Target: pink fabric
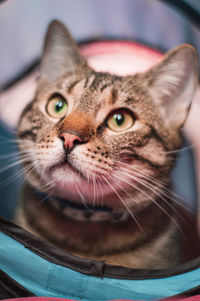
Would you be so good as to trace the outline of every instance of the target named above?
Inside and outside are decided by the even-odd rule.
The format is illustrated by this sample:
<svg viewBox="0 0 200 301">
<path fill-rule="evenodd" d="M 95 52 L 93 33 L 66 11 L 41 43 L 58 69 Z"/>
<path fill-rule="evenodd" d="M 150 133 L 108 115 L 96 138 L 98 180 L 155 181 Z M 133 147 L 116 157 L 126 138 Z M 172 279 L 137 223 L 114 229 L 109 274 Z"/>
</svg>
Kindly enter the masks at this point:
<svg viewBox="0 0 200 301">
<path fill-rule="evenodd" d="M 143 72 L 145 71 L 160 61 L 163 56 L 162 53 L 149 47 L 134 42 L 122 41 L 101 41 L 97 42 L 86 44 L 81 47 L 81 52 L 86 58 L 89 64 L 97 71 L 105 71 L 123 76 L 128 75 L 134 74 L 138 72 Z"/>
<path fill-rule="evenodd" d="M 65 299 L 61 298 L 47 297 L 24 297 L 26 298 L 22 298 L 8 299 L 4 299 L 0 301 L 78 301 L 80 300 Z"/>
<path fill-rule="evenodd" d="M 185 298 L 171 298 L 163 299 L 163 301 L 166 301 L 164 300 L 169 301 L 200 301 L 200 295 L 198 295 L 194 296 Z"/>
<path fill-rule="evenodd" d="M 167 300 L 165 301 L 200 301 L 200 295 L 198 295 L 194 296 L 185 298 L 169 298 L 171 299 L 168 298 L 163 300 L 163 301 Z"/>
</svg>

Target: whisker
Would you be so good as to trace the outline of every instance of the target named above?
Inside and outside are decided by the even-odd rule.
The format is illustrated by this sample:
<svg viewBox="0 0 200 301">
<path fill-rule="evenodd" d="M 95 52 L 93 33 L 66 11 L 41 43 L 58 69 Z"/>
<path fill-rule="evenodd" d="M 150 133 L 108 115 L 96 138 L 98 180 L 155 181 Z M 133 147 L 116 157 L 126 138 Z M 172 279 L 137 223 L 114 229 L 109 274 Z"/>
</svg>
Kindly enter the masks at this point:
<svg viewBox="0 0 200 301">
<path fill-rule="evenodd" d="M 8 162 L 6 161 L 10 162 L 12 160 L 21 159 L 30 158 L 30 159 L 32 158 L 32 154 L 30 152 L 30 154 L 26 152 L 22 153 L 21 152 L 20 156 L 18 152 L 14 153 L 1 156 L 0 157 L 0 161 L 4 160 L 3 161 L 7 160 L 5 161 Z"/>
<path fill-rule="evenodd" d="M 25 159 L 18 160 L 18 161 L 5 166 L 4 167 L 0 169 L 0 173 L 2 173 L 12 168 L 13 167 L 14 167 L 21 164 L 22 163 L 29 161 L 25 158 Z"/>
<path fill-rule="evenodd" d="M 77 191 L 79 194 L 81 198 L 81 200 L 86 209 L 91 212 L 92 210 L 88 207 L 87 202 L 85 198 L 81 192 L 80 191 L 76 182 L 75 181 L 75 186 L 77 190 Z"/>
<path fill-rule="evenodd" d="M 101 207 L 103 207 L 103 189 L 100 181 L 99 184 L 98 182 L 101 192 Z"/>
<path fill-rule="evenodd" d="M 22 178 L 21 181 L 22 179 L 22 184 L 24 180 L 22 177 L 27 173 L 28 170 L 29 172 L 29 169 L 33 168 L 32 164 L 30 164 L 30 165 L 26 167 L 22 170 L 19 171 L 11 176 L 0 183 L 0 189 L 1 189 L 6 186 L 13 182 L 14 181 L 20 178 Z"/>
<path fill-rule="evenodd" d="M 39 206 L 41 204 L 47 200 L 54 195 L 51 194 L 53 193 L 48 192 L 44 198 L 42 198 L 38 204 Z M 48 190 L 48 186 L 52 186 L 55 182 L 55 179 L 54 179 L 45 185 L 43 185 L 43 188 L 47 188 Z"/>
<path fill-rule="evenodd" d="M 15 138 L 14 140 L 14 138 L 10 138 L 6 136 L 0 136 L 0 144 L 6 143 L 8 144 L 12 143 L 10 144 L 14 143 L 12 144 L 25 143 L 30 144 L 30 140 L 26 139 Z M 6 140 L 6 142 L 2 141 L 5 140 Z"/>
<path fill-rule="evenodd" d="M 158 187 L 153 186 L 153 185 L 146 181 L 145 180 L 137 179 L 137 177 L 134 177 L 130 176 L 130 177 L 137 181 L 137 182 L 141 184 L 145 187 L 153 192 L 171 208 L 177 215 L 178 216 L 185 222 L 185 220 L 181 215 L 177 209 L 169 202 L 163 196 L 161 192 L 163 190 L 159 190 L 158 192 Z M 128 174 L 126 173 L 127 176 L 129 176 Z"/>
<path fill-rule="evenodd" d="M 128 206 L 124 200 L 122 200 L 122 202 L 125 207 L 128 211 L 131 216 L 142 233 L 146 236 L 146 235 L 143 230 L 141 226 L 136 218 L 134 214 Z M 132 198 L 132 196 L 126 191 L 117 183 L 115 183 L 120 189 L 120 190 L 125 192 L 128 196 Z M 109 177 L 112 181 L 112 178 L 111 177 L 107 175 L 107 177 Z"/>
<path fill-rule="evenodd" d="M 49 194 L 45 194 L 47 195 L 43 197 L 37 204 L 37 206 L 41 205 L 43 203 L 47 200 L 53 195 Z"/>
<path fill-rule="evenodd" d="M 96 199 L 96 183 L 95 178 L 93 173 L 92 184 L 93 182 L 93 190 L 94 194 L 93 205 L 93 209 L 91 210 L 94 210 Z"/>
<path fill-rule="evenodd" d="M 143 172 L 137 168 L 126 164 L 126 163 L 118 161 L 115 161 L 126 166 L 128 166 L 126 170 L 128 172 L 130 172 L 134 174 L 134 176 L 136 171 L 140 178 L 141 177 L 142 177 L 146 179 L 152 183 L 155 184 L 155 183 L 159 185 L 162 189 L 162 193 L 169 197 L 171 200 L 183 208 L 190 210 L 189 207 L 188 207 L 183 204 L 184 200 L 181 196 L 178 195 L 168 188 L 166 187 L 166 183 L 163 182 L 157 179 L 156 178 L 149 175 L 144 172 Z M 178 201 L 179 200 L 181 201 Z"/>
<path fill-rule="evenodd" d="M 179 230 L 181 234 L 182 233 L 183 234 L 181 229 L 179 225 L 177 223 L 175 219 L 168 213 L 166 209 L 162 207 L 159 203 L 154 200 L 153 197 L 152 197 L 144 191 L 138 187 L 139 186 L 133 184 L 128 181 L 123 179 L 122 177 L 120 178 L 115 175 L 117 174 L 113 174 L 113 176 L 117 177 L 117 178 L 124 182 L 128 184 L 135 189 L 139 191 L 155 204 L 155 205 L 169 217 Z M 136 178 L 133 179 L 136 180 L 138 182 Z"/>
<path fill-rule="evenodd" d="M 197 142 L 195 143 L 193 143 L 188 146 L 177 149 L 176 150 L 168 151 L 163 152 L 163 153 L 168 154 L 178 153 L 189 149 L 192 149 L 198 146 L 200 144 Z"/>
<path fill-rule="evenodd" d="M 46 190 L 47 189 L 53 188 L 53 184 L 57 181 L 54 179 L 53 180 L 45 184 L 43 184 L 43 188 Z"/>
<path fill-rule="evenodd" d="M 130 209 L 119 194 L 110 182 L 102 175 L 102 177 L 107 183 L 111 188 L 117 196 L 124 206 L 129 213 L 130 215 L 136 223 L 144 235 L 146 234 L 144 233 L 142 228 L 138 224 L 135 218 L 135 217 Z"/>
</svg>

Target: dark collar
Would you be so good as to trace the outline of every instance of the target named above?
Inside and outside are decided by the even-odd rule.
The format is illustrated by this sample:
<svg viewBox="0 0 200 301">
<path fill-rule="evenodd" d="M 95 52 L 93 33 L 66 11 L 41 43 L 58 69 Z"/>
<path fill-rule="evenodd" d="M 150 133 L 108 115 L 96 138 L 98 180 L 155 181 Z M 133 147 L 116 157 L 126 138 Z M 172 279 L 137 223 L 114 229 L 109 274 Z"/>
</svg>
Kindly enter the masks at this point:
<svg viewBox="0 0 200 301">
<path fill-rule="evenodd" d="M 38 190 L 35 190 L 35 193 L 40 202 L 44 202 L 49 205 L 54 207 L 57 210 L 61 212 L 67 217 L 74 220 L 80 221 L 103 222 L 107 221 L 112 222 L 119 222 L 127 220 L 129 216 L 128 212 L 124 210 L 114 210 L 111 208 L 107 206 L 99 205 L 93 205 L 84 203 L 74 202 L 59 197 L 46 194 Z"/>
</svg>

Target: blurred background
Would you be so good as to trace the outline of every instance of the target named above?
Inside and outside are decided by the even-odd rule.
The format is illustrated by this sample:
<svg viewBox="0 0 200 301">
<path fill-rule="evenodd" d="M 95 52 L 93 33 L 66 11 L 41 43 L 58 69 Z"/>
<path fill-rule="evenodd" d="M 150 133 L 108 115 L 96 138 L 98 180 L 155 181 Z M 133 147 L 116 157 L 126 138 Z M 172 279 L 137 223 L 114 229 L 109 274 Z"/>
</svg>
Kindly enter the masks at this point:
<svg viewBox="0 0 200 301">
<path fill-rule="evenodd" d="M 200 1 L 196 0 L 171 0 L 161 1 L 155 0 L 51 0 L 11 0 L 0 2 L 0 93 L 6 93 L 15 86 L 18 78 L 22 78 L 23 73 L 39 60 L 41 54 L 44 36 L 49 22 L 55 19 L 62 21 L 70 30 L 75 39 L 79 42 L 94 39 L 126 39 L 135 41 L 159 50 L 166 51 L 182 43 L 189 43 L 195 46 L 200 54 Z M 20 167 L 15 164 L 17 157 L 17 149 L 15 141 L 15 130 L 12 123 L 7 122 L 3 116 L 7 104 L 0 99 L 0 215 L 12 219 L 18 197 L 20 184 L 22 180 L 20 176 Z M 196 162 L 192 154 L 192 147 L 180 152 L 180 158 L 173 172 L 174 191 L 181 196 L 189 207 L 196 208 L 197 204 L 197 189 L 195 168 Z M 9 113 L 11 120 L 15 113 L 15 107 Z M 184 146 L 188 146 L 187 141 Z"/>
</svg>

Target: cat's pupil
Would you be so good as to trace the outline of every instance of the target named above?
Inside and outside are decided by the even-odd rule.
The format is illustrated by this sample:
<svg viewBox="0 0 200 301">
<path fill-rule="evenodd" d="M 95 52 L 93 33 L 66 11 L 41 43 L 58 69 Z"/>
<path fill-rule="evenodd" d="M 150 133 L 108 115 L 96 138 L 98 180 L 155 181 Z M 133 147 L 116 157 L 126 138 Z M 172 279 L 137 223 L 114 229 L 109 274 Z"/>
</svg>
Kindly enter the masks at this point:
<svg viewBox="0 0 200 301">
<path fill-rule="evenodd" d="M 62 100 L 58 100 L 55 105 L 55 110 L 56 112 L 60 112 L 62 109 L 64 105 Z"/>
<path fill-rule="evenodd" d="M 123 114 L 122 113 L 118 113 L 114 115 L 114 118 L 117 125 L 119 126 L 123 124 L 124 120 L 125 119 Z"/>
</svg>

